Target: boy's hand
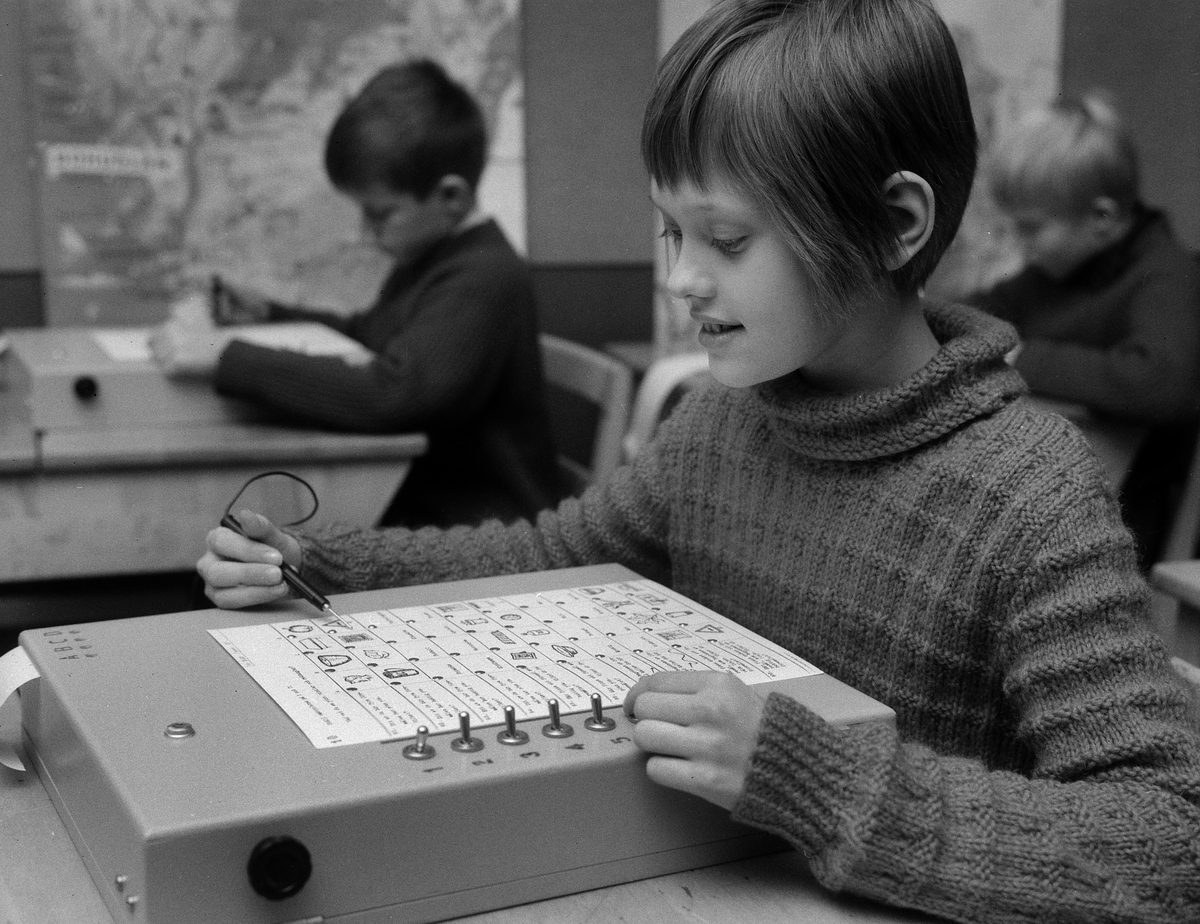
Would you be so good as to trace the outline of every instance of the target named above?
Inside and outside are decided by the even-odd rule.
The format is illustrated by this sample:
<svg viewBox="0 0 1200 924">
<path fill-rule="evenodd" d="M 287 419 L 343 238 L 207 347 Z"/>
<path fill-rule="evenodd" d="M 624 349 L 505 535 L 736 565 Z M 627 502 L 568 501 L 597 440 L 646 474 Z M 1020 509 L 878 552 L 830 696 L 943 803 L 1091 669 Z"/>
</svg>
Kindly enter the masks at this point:
<svg viewBox="0 0 1200 924">
<path fill-rule="evenodd" d="M 148 345 L 155 360 L 167 375 L 174 377 L 212 377 L 221 354 L 231 339 L 231 334 L 209 324 L 198 324 L 172 320 L 163 324 L 150 335 Z"/>
<path fill-rule="evenodd" d="M 243 288 L 235 288 L 219 277 L 214 277 L 212 284 L 211 317 L 214 322 L 220 326 L 267 322 L 270 318 L 270 299 L 264 294 Z"/>
<path fill-rule="evenodd" d="M 764 706 L 758 696 L 737 677 L 727 672 L 660 672 L 641 678 L 627 694 L 624 706 L 626 714 L 637 719 L 633 735 L 636 745 L 651 753 L 646 769 L 653 782 L 695 794 L 727 809 L 732 809 L 743 791 Z"/>
<path fill-rule="evenodd" d="M 197 571 L 205 583 L 205 594 L 220 608 L 234 609 L 270 602 L 287 596 L 290 587 L 284 582 L 279 565 L 284 561 L 299 569 L 301 561 L 301 549 L 296 539 L 285 533 L 265 517 L 249 510 L 242 510 L 234 516 L 246 535 L 221 526 L 209 531 L 206 541 L 208 549 L 197 563 Z"/>
</svg>

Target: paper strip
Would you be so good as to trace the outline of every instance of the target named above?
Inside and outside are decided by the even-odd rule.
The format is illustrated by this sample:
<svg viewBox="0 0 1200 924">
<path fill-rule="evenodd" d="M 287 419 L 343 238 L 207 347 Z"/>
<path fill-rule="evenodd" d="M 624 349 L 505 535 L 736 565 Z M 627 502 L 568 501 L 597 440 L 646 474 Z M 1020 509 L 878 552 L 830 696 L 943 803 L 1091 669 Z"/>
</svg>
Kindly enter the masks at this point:
<svg viewBox="0 0 1200 924">
<path fill-rule="evenodd" d="M 17 646 L 0 657 L 0 710 L 4 706 L 12 695 L 27 682 L 39 676 L 38 672 L 23 647 Z M 17 749 L 19 737 L 0 729 L 0 762 L 11 769 L 22 771 L 26 769 Z M 14 713 L 19 716 L 19 710 Z"/>
</svg>

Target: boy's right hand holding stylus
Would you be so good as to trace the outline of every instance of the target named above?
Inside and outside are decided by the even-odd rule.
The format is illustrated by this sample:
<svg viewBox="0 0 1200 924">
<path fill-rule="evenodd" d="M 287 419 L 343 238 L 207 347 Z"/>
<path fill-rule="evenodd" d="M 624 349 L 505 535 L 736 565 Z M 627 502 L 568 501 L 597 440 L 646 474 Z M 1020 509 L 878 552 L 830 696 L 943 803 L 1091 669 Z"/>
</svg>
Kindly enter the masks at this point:
<svg viewBox="0 0 1200 924">
<path fill-rule="evenodd" d="M 290 592 L 279 566 L 284 561 L 299 569 L 301 561 L 301 549 L 296 539 L 281 530 L 265 517 L 250 510 L 241 510 L 234 515 L 245 535 L 220 525 L 208 533 L 206 540 L 207 550 L 197 563 L 197 571 L 205 583 L 205 593 L 218 607 L 230 609 L 241 608 L 274 601 L 287 596 Z"/>
</svg>

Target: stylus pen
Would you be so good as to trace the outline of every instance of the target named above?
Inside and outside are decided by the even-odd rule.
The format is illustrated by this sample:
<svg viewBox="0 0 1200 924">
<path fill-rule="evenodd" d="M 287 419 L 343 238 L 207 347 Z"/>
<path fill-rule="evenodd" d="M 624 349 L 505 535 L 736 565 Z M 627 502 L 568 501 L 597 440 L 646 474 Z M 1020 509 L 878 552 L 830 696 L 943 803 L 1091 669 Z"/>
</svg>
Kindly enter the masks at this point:
<svg viewBox="0 0 1200 924">
<path fill-rule="evenodd" d="M 290 588 L 318 609 L 335 617 L 341 618 L 331 606 L 327 598 L 308 583 L 293 566 L 286 562 L 282 562 L 279 566 L 284 580 Z M 247 538 L 246 534 L 237 520 L 230 514 L 226 514 L 221 518 L 220 525 L 230 529 Z"/>
</svg>

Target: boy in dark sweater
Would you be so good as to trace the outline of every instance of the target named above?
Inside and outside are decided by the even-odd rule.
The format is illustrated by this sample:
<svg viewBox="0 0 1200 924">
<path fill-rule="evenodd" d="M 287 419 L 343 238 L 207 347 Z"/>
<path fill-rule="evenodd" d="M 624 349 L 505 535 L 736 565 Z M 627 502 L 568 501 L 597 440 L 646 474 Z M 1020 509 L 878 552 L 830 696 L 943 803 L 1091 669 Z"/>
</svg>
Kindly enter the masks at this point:
<svg viewBox="0 0 1200 924">
<path fill-rule="evenodd" d="M 349 335 L 371 350 L 367 363 L 310 355 L 228 339 L 221 329 L 169 323 L 153 338 L 156 355 L 170 374 L 212 376 L 218 392 L 255 401 L 296 422 L 355 432 L 426 431 L 430 438 L 429 453 L 417 459 L 381 523 L 407 525 L 477 523 L 488 518 L 530 517 L 562 497 L 546 409 L 536 313 L 529 271 L 495 222 L 477 211 L 476 188 L 487 158 L 483 114 L 468 93 L 432 61 L 416 61 L 384 69 L 369 82 L 334 122 L 326 142 L 325 167 L 334 186 L 361 207 L 365 232 L 395 263 L 373 307 L 352 315 L 282 305 L 222 286 L 214 295 L 218 321 L 317 320 Z"/>
<path fill-rule="evenodd" d="M 1027 114 L 1003 137 L 990 159 L 988 178 L 993 197 L 1009 219 L 1024 268 L 1016 275 L 969 299 L 1015 325 L 1022 342 L 1014 363 L 1034 392 L 1084 404 L 1098 413 L 1151 424 L 1167 423 L 1196 415 L 1200 369 L 1200 284 L 1194 259 L 1175 238 L 1165 215 L 1140 203 L 1135 148 L 1114 111 L 1097 94 L 1079 99 L 1062 99 Z"/>
<path fill-rule="evenodd" d="M 1004 360 L 1016 341 L 1011 327 L 972 308 L 924 303 L 919 291 L 954 235 L 972 185 L 976 142 L 964 76 L 948 29 L 925 0 L 727 0 L 714 4 L 663 59 L 651 92 L 641 145 L 670 260 L 667 288 L 688 304 L 718 384 L 689 394 L 628 467 L 533 522 L 449 530 L 288 533 L 248 510 L 237 514 L 248 536 L 216 528 L 198 567 L 213 602 L 228 608 L 268 602 L 287 594 L 278 565 L 286 560 L 322 589 L 342 591 L 615 561 L 676 588 L 895 708 L 897 727 L 834 728 L 787 695 L 759 697 L 733 674 L 699 671 L 649 673 L 624 700 L 651 779 L 727 807 L 735 818 L 788 839 L 823 885 L 962 922 L 1178 922 L 1200 920 L 1200 734 L 1187 721 L 1185 689 L 1146 620 L 1147 590 L 1103 472 L 1076 428 L 1022 400 L 1026 385 Z"/>
<path fill-rule="evenodd" d="M 1190 462 L 1200 407 L 1200 265 L 1174 236 L 1165 215 L 1140 203 L 1136 147 L 1113 109 L 1097 93 L 1078 99 L 1061 99 L 1026 114 L 1001 140 L 990 159 L 988 180 L 994 199 L 1008 217 L 1024 266 L 1015 276 L 967 299 L 1015 325 L 1021 341 L 1013 363 L 1035 393 L 1086 405 L 1095 415 L 1148 425 L 1149 432 L 1121 489 L 1124 515 L 1138 539 L 1143 569 L 1155 562 Z"/>
</svg>

